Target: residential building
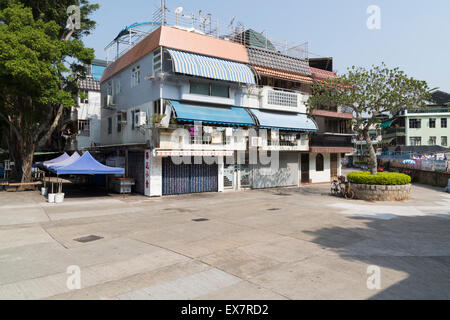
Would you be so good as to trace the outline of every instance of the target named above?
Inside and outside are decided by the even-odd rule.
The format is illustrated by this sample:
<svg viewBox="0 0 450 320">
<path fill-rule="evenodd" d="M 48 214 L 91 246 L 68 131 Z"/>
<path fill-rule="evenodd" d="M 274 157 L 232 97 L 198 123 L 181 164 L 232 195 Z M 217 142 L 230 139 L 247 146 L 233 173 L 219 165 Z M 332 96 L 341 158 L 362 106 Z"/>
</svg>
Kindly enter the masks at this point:
<svg viewBox="0 0 450 320">
<path fill-rule="evenodd" d="M 185 193 L 293 186 L 305 183 L 329 182 L 331 177 L 340 173 L 340 157 L 352 148 L 348 122 L 353 116 L 340 110 L 316 114 L 314 120 L 308 117 L 305 103 L 309 97 L 311 84 L 316 81 L 306 59 L 281 53 L 273 49 L 274 45 L 262 35 L 251 30 L 228 37 L 214 37 L 194 28 L 188 29 L 177 26 L 162 25 L 107 66 L 101 80 L 101 144 L 91 149 L 101 152 L 107 161 L 124 164 L 127 176 L 136 178 L 136 191 L 149 196 L 156 196 Z M 273 162 L 253 161 L 255 150 L 258 157 L 264 156 L 270 160 L 277 159 L 276 167 Z M 311 137 L 315 138 L 314 151 L 310 152 Z M 318 136 L 311 136 L 319 130 Z"/>
<path fill-rule="evenodd" d="M 101 104 L 100 81 L 102 75 L 107 66 L 106 60 L 94 59 L 90 65 L 86 65 L 86 78 L 79 81 L 79 89 L 82 93 L 77 98 L 78 102 L 78 106 L 71 109 L 69 123 L 65 131 L 65 135 L 67 138 L 66 149 L 71 151 L 80 150 L 84 150 L 100 142 L 101 120 Z"/>
<path fill-rule="evenodd" d="M 429 104 L 427 108 L 421 109 L 408 108 L 400 112 L 390 119 L 380 124 L 383 129 L 382 135 L 383 137 L 383 145 L 387 147 L 392 146 L 436 146 L 449 147 L 450 129 L 450 95 L 441 91 L 436 91 L 432 93 L 434 102 Z"/>
</svg>

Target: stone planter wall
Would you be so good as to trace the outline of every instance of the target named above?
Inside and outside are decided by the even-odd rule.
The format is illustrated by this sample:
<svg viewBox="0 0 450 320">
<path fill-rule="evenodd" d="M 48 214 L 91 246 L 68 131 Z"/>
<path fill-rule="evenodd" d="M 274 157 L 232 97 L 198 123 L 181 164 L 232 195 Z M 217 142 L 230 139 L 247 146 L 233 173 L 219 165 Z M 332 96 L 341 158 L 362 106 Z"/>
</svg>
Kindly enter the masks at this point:
<svg viewBox="0 0 450 320">
<path fill-rule="evenodd" d="M 406 200 L 410 199 L 411 191 L 411 184 L 405 185 L 388 186 L 382 185 L 373 185 L 357 184 L 351 183 L 351 190 L 353 190 L 355 194 L 355 198 L 363 200 L 380 201 L 399 201 Z"/>
</svg>

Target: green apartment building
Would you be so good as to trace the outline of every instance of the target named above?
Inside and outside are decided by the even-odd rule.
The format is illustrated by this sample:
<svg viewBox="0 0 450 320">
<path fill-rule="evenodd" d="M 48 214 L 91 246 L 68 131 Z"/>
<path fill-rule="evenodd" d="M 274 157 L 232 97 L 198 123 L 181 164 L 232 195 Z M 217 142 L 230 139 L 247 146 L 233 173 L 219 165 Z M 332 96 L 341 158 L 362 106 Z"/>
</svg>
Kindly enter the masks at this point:
<svg viewBox="0 0 450 320">
<path fill-rule="evenodd" d="M 436 146 L 449 147 L 450 131 L 450 94 L 440 91 L 433 93 L 433 98 L 438 103 L 430 105 L 425 109 L 415 109 L 402 111 L 392 118 L 386 121 L 381 124 L 382 130 L 382 146 Z"/>
</svg>

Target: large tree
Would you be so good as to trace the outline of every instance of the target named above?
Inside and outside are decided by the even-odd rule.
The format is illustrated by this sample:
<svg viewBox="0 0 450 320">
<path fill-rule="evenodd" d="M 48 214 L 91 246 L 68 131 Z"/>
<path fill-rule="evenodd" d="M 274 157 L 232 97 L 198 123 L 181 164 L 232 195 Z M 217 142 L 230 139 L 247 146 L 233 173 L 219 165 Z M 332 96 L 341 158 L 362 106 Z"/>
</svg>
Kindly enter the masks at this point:
<svg viewBox="0 0 450 320">
<path fill-rule="evenodd" d="M 15 175 L 23 182 L 30 182 L 33 156 L 37 148 L 44 145 L 60 122 L 65 108 L 76 106 L 77 84 L 79 78 L 85 76 L 84 64 L 89 64 L 94 57 L 93 49 L 85 48 L 80 38 L 96 25 L 86 17 L 99 6 L 83 1 L 30 1 L 0 0 L 0 118 L 7 127 L 7 139 L 10 155 L 15 163 Z M 67 25 L 67 8 L 71 5 L 79 5 L 81 13 L 81 29 L 74 30 Z"/>
<path fill-rule="evenodd" d="M 353 126 L 354 132 L 364 137 L 370 152 L 370 161 L 369 166 L 372 174 L 377 174 L 377 164 L 376 153 L 369 132 L 370 128 L 380 123 L 379 116 L 383 114 L 389 114 L 393 115 L 406 108 L 425 108 L 431 99 L 430 90 L 426 82 L 411 78 L 398 68 L 388 69 L 384 63 L 379 66 L 373 66 L 369 69 L 354 66 L 349 68 L 347 73 L 336 78 L 321 82 L 312 86 L 312 94 L 308 101 L 308 109 L 311 114 L 317 108 L 326 109 L 330 108 L 343 107 L 354 114 Z"/>
</svg>

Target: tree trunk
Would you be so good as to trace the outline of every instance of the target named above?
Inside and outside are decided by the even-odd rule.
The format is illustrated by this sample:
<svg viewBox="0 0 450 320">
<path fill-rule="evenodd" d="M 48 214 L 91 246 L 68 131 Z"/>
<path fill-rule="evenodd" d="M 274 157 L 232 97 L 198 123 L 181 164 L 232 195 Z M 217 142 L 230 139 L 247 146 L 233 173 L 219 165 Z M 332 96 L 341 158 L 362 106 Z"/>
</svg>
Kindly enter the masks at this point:
<svg viewBox="0 0 450 320">
<path fill-rule="evenodd" d="M 378 169 L 377 166 L 377 159 L 375 150 L 372 143 L 368 129 L 366 130 L 364 130 L 364 136 L 366 143 L 367 143 L 370 156 L 369 166 L 370 170 L 373 175 L 377 174 Z"/>
<path fill-rule="evenodd" d="M 26 139 L 28 140 L 24 143 L 23 143 L 21 156 L 22 160 L 21 166 L 22 176 L 21 181 L 22 183 L 27 182 L 31 182 L 32 180 L 32 166 L 34 157 L 35 147 L 35 143 L 29 140 L 33 140 L 31 139 Z"/>
</svg>

